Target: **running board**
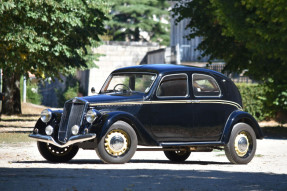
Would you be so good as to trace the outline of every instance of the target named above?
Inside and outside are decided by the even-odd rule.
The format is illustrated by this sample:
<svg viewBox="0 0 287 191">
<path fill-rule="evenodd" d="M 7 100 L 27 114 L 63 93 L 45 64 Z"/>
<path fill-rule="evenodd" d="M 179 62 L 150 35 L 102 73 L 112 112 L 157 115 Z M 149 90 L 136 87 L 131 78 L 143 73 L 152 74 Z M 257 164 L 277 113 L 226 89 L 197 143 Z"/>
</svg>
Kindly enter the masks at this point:
<svg viewBox="0 0 287 191">
<path fill-rule="evenodd" d="M 185 148 L 137 148 L 137 151 L 180 151 L 178 150 L 183 151 L 188 150 Z"/>
<path fill-rule="evenodd" d="M 216 142 L 164 142 L 160 143 L 160 146 L 165 147 L 182 147 L 182 146 L 186 147 L 203 146 L 208 146 L 206 147 L 213 146 L 224 146 L 224 143 L 219 141 L 214 141 Z"/>
</svg>

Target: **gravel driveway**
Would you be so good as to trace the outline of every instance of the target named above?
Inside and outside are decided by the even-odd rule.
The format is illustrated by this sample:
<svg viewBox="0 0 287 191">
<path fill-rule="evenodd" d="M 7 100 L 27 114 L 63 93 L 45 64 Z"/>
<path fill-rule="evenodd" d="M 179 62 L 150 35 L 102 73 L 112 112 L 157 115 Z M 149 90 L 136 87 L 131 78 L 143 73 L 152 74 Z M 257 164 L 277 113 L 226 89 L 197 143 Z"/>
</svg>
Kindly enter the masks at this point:
<svg viewBox="0 0 287 191">
<path fill-rule="evenodd" d="M 42 158 L 37 150 L 35 142 L 16 145 L 10 145 L 4 144 L 0 145 L 0 191 L 11 190 L 61 190 L 65 191 L 86 190 L 99 190 L 110 191 L 121 190 L 125 191 L 132 190 L 177 190 L 181 191 L 188 190 L 287 190 L 287 141 L 283 139 L 266 139 L 258 141 L 257 152 L 255 158 L 247 165 L 234 165 L 230 164 L 222 151 L 207 153 L 192 153 L 188 160 L 184 163 L 178 164 L 170 163 L 161 151 L 151 152 L 138 151 L 129 163 L 120 165 L 115 165 L 103 164 L 99 159 L 94 151 L 80 150 L 74 159 L 68 163 L 55 164 L 49 163 Z"/>
</svg>

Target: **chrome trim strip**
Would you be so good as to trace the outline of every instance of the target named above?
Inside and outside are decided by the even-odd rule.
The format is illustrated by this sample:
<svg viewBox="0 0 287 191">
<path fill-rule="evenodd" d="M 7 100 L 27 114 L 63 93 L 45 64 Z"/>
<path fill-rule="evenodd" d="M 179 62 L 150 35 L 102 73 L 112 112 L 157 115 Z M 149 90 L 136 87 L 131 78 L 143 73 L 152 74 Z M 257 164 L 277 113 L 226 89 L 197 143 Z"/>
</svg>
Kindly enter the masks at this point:
<svg viewBox="0 0 287 191">
<path fill-rule="evenodd" d="M 53 138 L 54 137 L 44 135 L 36 134 L 30 134 L 29 137 L 38 140 L 36 141 L 45 142 L 54 145 L 58 147 L 63 148 L 79 142 L 82 142 L 90 140 L 96 138 L 96 134 L 92 134 L 80 135 L 70 137 L 66 144 L 62 145 L 57 143 Z"/>
<path fill-rule="evenodd" d="M 134 102 L 132 101 L 130 102 L 114 102 L 100 103 L 93 103 L 89 105 L 92 106 L 99 106 L 114 105 L 140 105 L 144 104 L 143 101 L 138 101 Z"/>
<path fill-rule="evenodd" d="M 135 105 L 152 104 L 177 104 L 181 103 L 182 104 L 187 103 L 191 103 L 198 104 L 203 103 L 226 104 L 231 105 L 235 107 L 240 110 L 243 110 L 239 103 L 225 100 L 161 100 L 159 101 L 137 101 L 125 102 L 121 102 L 97 103 L 91 103 L 90 106 L 98 106 L 123 105 Z"/>
</svg>

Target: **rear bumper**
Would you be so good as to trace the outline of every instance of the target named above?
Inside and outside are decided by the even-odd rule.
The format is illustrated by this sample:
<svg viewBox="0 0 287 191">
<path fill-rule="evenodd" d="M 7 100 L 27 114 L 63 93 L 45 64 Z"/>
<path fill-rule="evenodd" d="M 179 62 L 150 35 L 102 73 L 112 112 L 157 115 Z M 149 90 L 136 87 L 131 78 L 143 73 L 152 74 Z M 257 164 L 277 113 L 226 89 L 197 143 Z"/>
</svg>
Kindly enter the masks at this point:
<svg viewBox="0 0 287 191">
<path fill-rule="evenodd" d="M 45 142 L 56 146 L 62 148 L 66 147 L 79 142 L 82 142 L 94 139 L 96 138 L 96 134 L 94 134 L 78 135 L 70 137 L 68 141 L 64 144 L 63 145 L 56 142 L 53 138 L 53 137 L 45 135 L 35 134 L 30 134 L 29 137 L 35 139 L 40 142 Z"/>
</svg>

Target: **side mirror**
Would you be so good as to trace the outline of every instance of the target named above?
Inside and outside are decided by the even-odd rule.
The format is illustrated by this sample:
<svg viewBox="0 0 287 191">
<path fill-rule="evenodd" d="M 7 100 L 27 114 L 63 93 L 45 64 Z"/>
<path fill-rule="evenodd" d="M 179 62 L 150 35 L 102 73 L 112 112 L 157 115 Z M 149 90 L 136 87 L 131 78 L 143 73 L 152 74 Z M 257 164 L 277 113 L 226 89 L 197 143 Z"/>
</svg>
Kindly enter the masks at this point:
<svg viewBox="0 0 287 191">
<path fill-rule="evenodd" d="M 96 91 L 94 87 L 91 88 L 91 93 L 94 94 L 96 93 Z"/>
</svg>

